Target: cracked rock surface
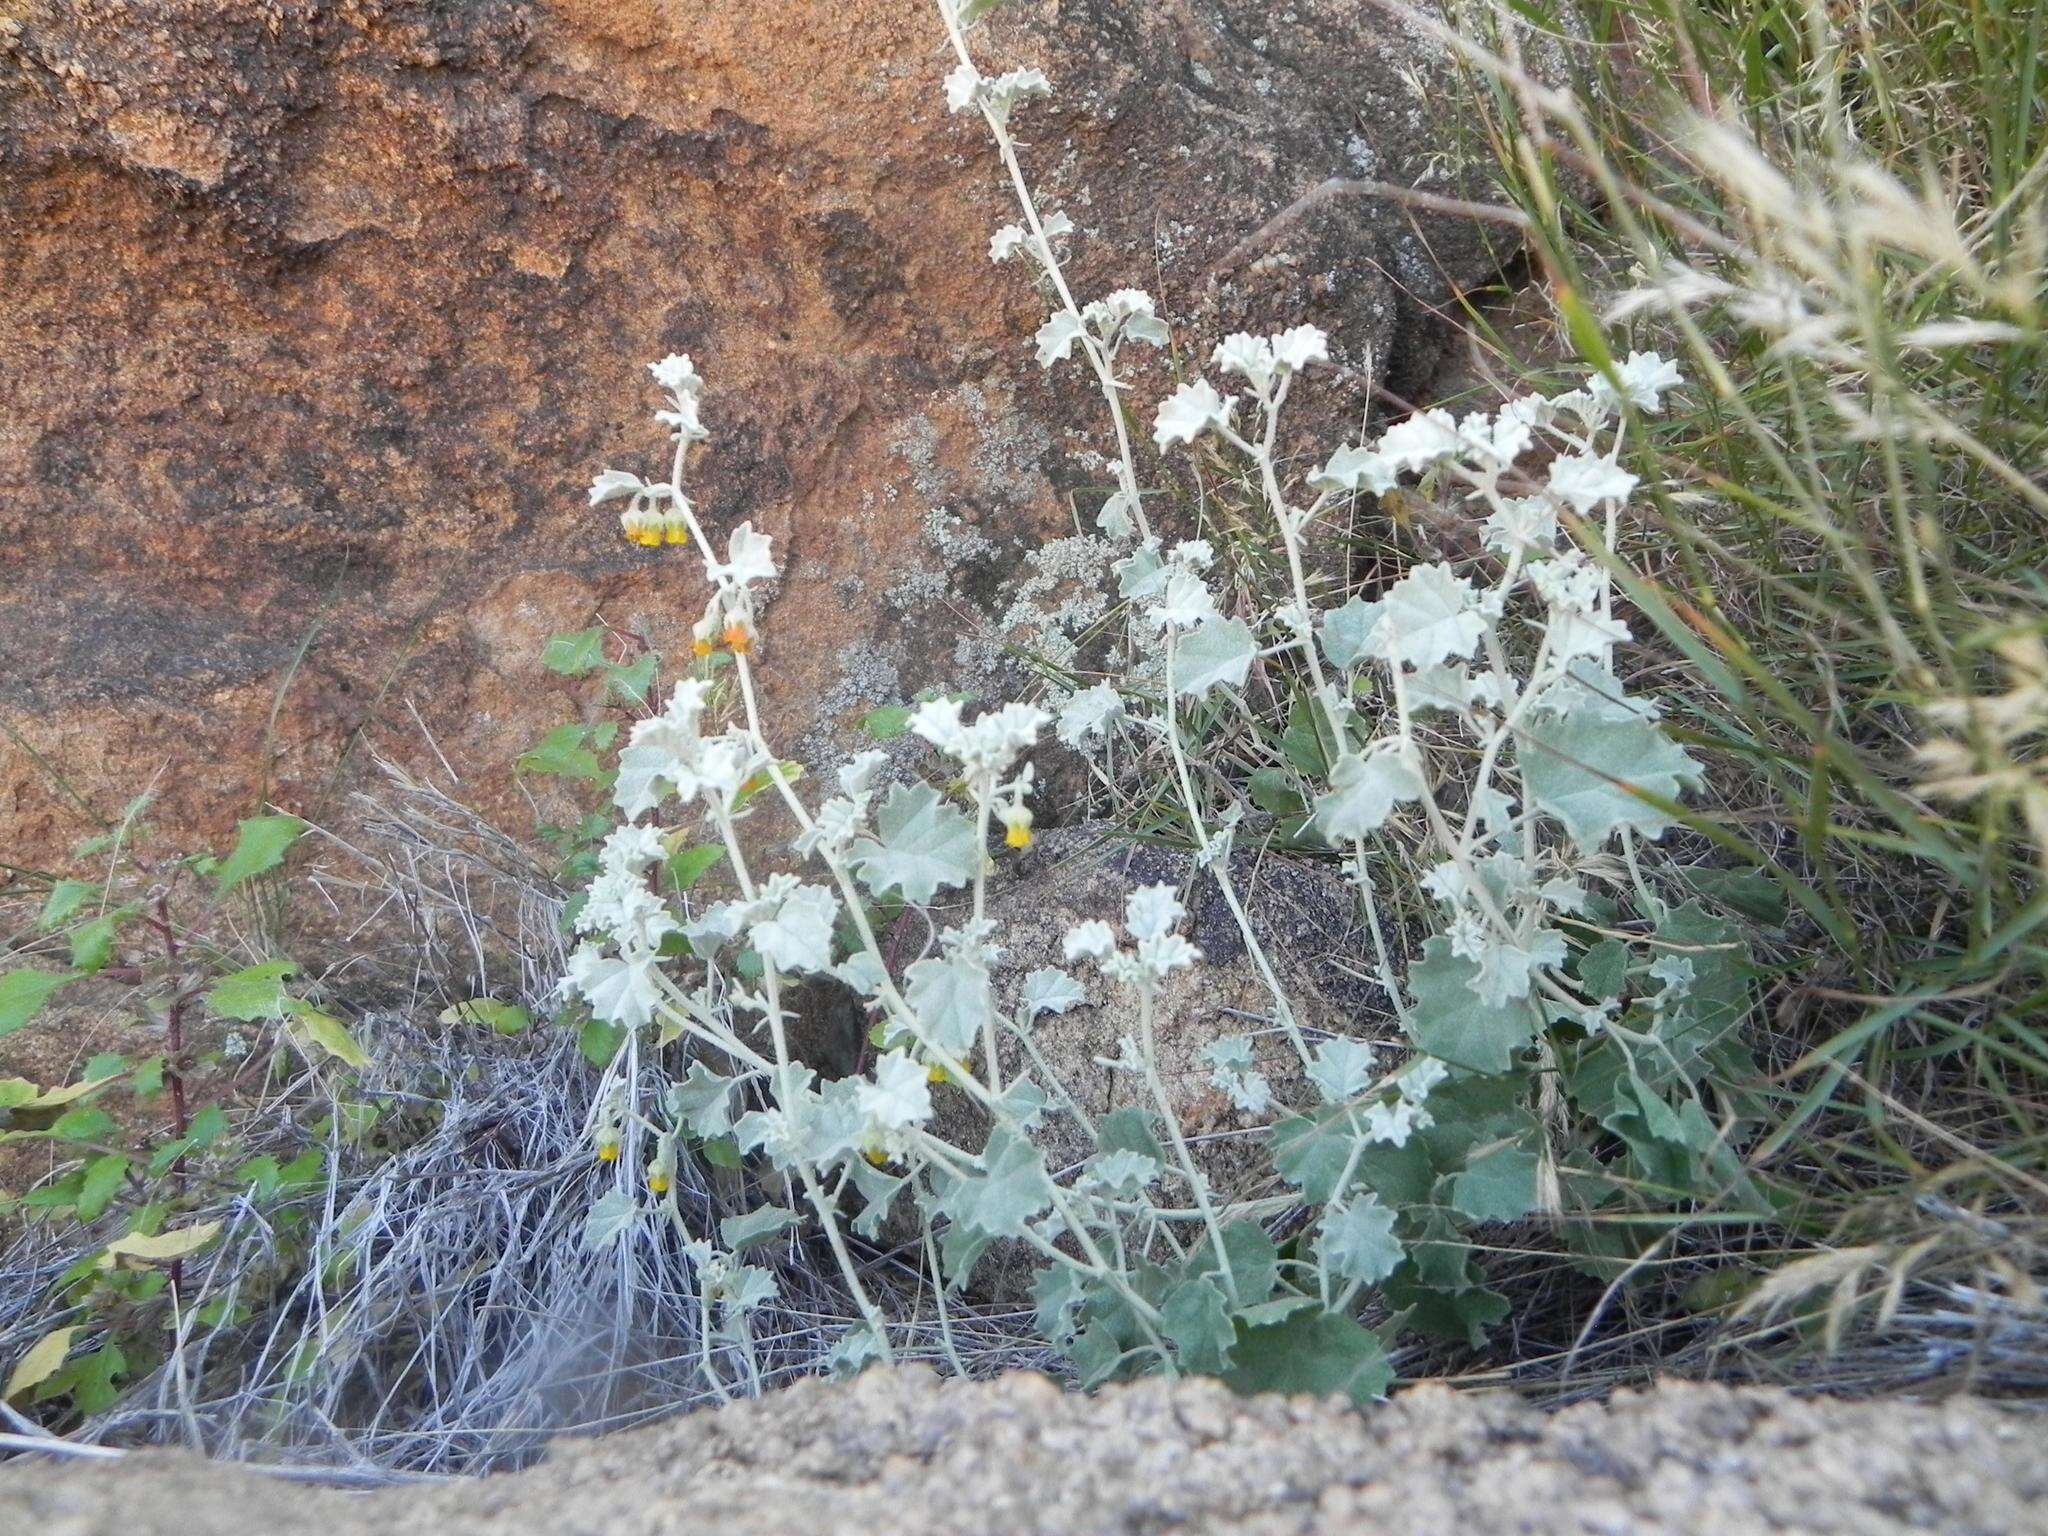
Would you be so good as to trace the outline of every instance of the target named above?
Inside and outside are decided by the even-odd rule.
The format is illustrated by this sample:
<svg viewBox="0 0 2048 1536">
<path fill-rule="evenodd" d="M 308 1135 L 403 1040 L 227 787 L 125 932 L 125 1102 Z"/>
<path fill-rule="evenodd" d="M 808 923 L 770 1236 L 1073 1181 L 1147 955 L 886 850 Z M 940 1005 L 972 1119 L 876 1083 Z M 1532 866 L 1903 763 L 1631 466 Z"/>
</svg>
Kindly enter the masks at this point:
<svg viewBox="0 0 2048 1536">
<path fill-rule="evenodd" d="M 2017 1536 L 2048 1530 L 2048 1472 L 2039 1417 L 1960 1400 L 1939 1405 L 1794 1399 L 1780 1392 L 1677 1385 L 1544 1415 L 1507 1399 L 1424 1387 L 1365 1412 L 1307 1399 L 1238 1399 L 1211 1381 L 1142 1382 L 1081 1398 L 1028 1374 L 969 1384 L 915 1369 L 871 1371 L 850 1384 L 815 1384 L 606 1439 L 560 1442 L 539 1466 L 479 1481 L 351 1494 L 293 1486 L 170 1452 L 135 1456 L 115 1465 L 19 1461 L 0 1470 L 0 1506 L 36 1536 L 267 1536 L 279 1530 L 320 1530 L 324 1536 L 499 1536 L 536 1531 L 558 1536 L 811 1536 L 822 1532 L 1275 1533 L 1656 1536 L 1660 1533 Z"/>
<path fill-rule="evenodd" d="M 989 232 L 1014 215 L 980 125 L 946 113 L 939 83 L 949 63 L 928 0 L 14 0 L 0 16 L 0 702 L 0 839 L 30 866 L 64 850 L 154 778 L 159 827 L 215 842 L 262 797 L 332 825 L 374 748 L 431 771 L 430 732 L 473 802 L 517 831 L 531 824 L 507 765 L 583 696 L 537 664 L 545 635 L 603 618 L 673 651 L 703 599 L 690 566 L 631 550 L 583 495 L 599 467 L 650 469 L 663 453 L 645 363 L 671 349 L 694 353 L 710 383 L 698 502 L 716 535 L 751 517 L 789 561 L 761 660 L 791 750 L 836 757 L 866 710 L 935 683 L 988 692 L 959 666 L 963 634 L 1004 613 L 1021 554 L 1090 516 L 1106 485 L 1101 404 L 1086 387 L 1048 387 L 1030 340 L 1045 311 L 1020 268 L 989 263 Z M 1320 194 L 1336 180 L 1441 187 L 1439 54 L 1363 0 L 1013 0 L 980 41 L 987 68 L 1042 64 L 1057 92 L 1017 121 L 1045 205 L 1074 217 L 1073 273 L 1084 296 L 1135 283 L 1154 290 L 1193 360 L 1230 329 L 1311 320 L 1330 330 L 1338 360 L 1301 419 L 1356 424 L 1368 352 L 1395 389 L 1415 387 L 1441 346 L 1426 311 L 1499 264 L 1472 228 L 1371 196 Z M 1166 383 L 1160 364 L 1134 375 L 1136 410 L 1147 414 Z M 1147 482 L 1172 484 L 1147 448 Z"/>
</svg>

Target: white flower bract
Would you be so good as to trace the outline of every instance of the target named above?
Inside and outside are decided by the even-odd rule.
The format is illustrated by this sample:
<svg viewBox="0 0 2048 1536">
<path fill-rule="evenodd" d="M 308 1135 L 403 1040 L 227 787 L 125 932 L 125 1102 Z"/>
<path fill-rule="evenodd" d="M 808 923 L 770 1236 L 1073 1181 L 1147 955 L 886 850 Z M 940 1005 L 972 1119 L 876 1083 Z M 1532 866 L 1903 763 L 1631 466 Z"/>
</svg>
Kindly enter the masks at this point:
<svg viewBox="0 0 2048 1536">
<path fill-rule="evenodd" d="M 1234 401 L 1222 396 L 1205 380 L 1197 380 L 1182 386 L 1158 408 L 1153 433 L 1155 444 L 1162 450 L 1176 443 L 1191 443 L 1202 433 L 1229 423 L 1234 409 Z"/>
<path fill-rule="evenodd" d="M 1166 326 L 1156 317 L 1153 298 L 1142 290 L 1123 288 L 1091 303 L 1082 310 L 1082 317 L 1112 351 L 1125 338 L 1143 341 L 1154 346 L 1164 346 L 1170 338 Z"/>
<path fill-rule="evenodd" d="M 1061 709 L 1055 728 L 1056 737 L 1066 746 L 1079 747 L 1089 740 L 1106 734 L 1111 724 L 1125 715 L 1123 700 L 1116 688 L 1106 683 L 1099 683 L 1072 695 Z"/>
<path fill-rule="evenodd" d="M 772 536 L 757 532 L 749 520 L 735 527 L 729 538 L 727 559 L 723 562 L 707 561 L 707 572 L 718 587 L 725 592 L 740 592 L 755 582 L 774 580 L 778 573 L 771 554 Z"/>
<path fill-rule="evenodd" d="M 694 398 L 701 394 L 704 382 L 687 354 L 670 354 L 656 362 L 648 365 L 651 374 L 662 388 L 681 398 Z"/>
<path fill-rule="evenodd" d="M 1603 374 L 1595 374 L 1588 380 L 1587 388 L 1594 397 L 1614 407 L 1623 399 L 1645 413 L 1656 414 L 1661 408 L 1662 393 L 1683 384 L 1683 375 L 1675 363 L 1656 353 L 1631 351 L 1625 360 L 1615 365 L 1620 389 Z"/>
<path fill-rule="evenodd" d="M 970 63 L 960 63 L 945 78 L 946 97 L 950 111 L 961 112 L 977 104 L 997 127 L 1005 125 L 1015 106 L 1025 101 L 1051 95 L 1050 82 L 1043 72 L 1035 68 L 1012 70 L 994 78 L 984 77 Z"/>
<path fill-rule="evenodd" d="M 1235 333 L 1217 346 L 1211 358 L 1215 366 L 1246 379 L 1255 393 L 1264 398 L 1280 378 L 1328 358 L 1327 335 L 1314 325 L 1301 325 L 1274 336 L 1260 336 L 1249 333 Z"/>
<path fill-rule="evenodd" d="M 1323 491 L 1364 491 L 1377 495 L 1390 491 L 1398 482 L 1400 464 L 1376 450 L 1358 446 L 1340 447 L 1317 473 L 1310 477 L 1310 487 Z"/>
<path fill-rule="evenodd" d="M 1059 310 L 1052 313 L 1035 334 L 1036 354 L 1040 366 L 1049 368 L 1053 363 L 1069 357 L 1074 343 L 1084 335 L 1085 328 L 1080 317 L 1068 310 Z"/>
<path fill-rule="evenodd" d="M 1608 458 L 1585 455 L 1566 455 L 1555 460 L 1550 467 L 1547 484 L 1550 494 L 1583 516 L 1603 501 L 1624 502 L 1638 482 L 1638 478 Z"/>
<path fill-rule="evenodd" d="M 589 505 L 595 507 L 616 498 L 641 494 L 646 488 L 645 483 L 638 476 L 618 470 L 606 470 L 594 477 L 589 493 Z"/>
<path fill-rule="evenodd" d="M 1457 422 L 1447 410 L 1433 409 L 1416 413 L 1386 431 L 1376 445 L 1376 452 L 1399 471 L 1418 472 L 1437 462 L 1456 456 L 1463 444 Z"/>
<path fill-rule="evenodd" d="M 972 64 L 963 62 L 950 71 L 943 82 L 949 110 L 958 113 L 974 104 L 982 84 L 982 77 Z"/>
<path fill-rule="evenodd" d="M 1107 923 L 1099 919 L 1087 919 L 1068 930 L 1063 939 L 1063 955 L 1070 962 L 1082 960 L 1103 961 L 1115 953 L 1117 945 L 1116 935 Z"/>
<path fill-rule="evenodd" d="M 1167 578 L 1161 601 L 1146 610 L 1147 618 L 1159 630 L 1192 629 L 1217 616 L 1218 612 L 1213 595 L 1199 576 L 1187 570 L 1175 569 Z"/>
<path fill-rule="evenodd" d="M 928 1070 L 905 1051 L 894 1050 L 884 1053 L 876 1062 L 872 1081 L 861 1082 L 856 1089 L 855 1100 L 865 1123 L 866 1139 L 874 1149 L 890 1155 L 899 1155 L 908 1145 L 903 1133 L 933 1117 Z"/>
<path fill-rule="evenodd" d="M 958 761 L 969 779 L 993 780 L 1009 770 L 1033 744 L 1049 716 L 1036 706 L 1012 703 L 985 712 L 972 723 L 963 720 L 959 702 L 941 697 L 920 705 L 907 722 L 908 729 Z"/>
</svg>

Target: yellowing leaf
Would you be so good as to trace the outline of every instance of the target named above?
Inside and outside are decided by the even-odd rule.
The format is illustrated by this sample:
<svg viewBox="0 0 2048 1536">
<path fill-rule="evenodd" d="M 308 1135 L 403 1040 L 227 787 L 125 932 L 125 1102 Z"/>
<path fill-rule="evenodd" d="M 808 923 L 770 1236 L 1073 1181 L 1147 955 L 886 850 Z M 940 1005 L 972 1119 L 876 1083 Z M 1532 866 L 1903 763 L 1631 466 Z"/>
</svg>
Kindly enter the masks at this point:
<svg viewBox="0 0 2048 1536">
<path fill-rule="evenodd" d="M 107 1086 L 116 1080 L 116 1075 L 50 1088 L 43 1088 L 27 1079 L 16 1077 L 0 1079 L 0 1110 L 27 1109 L 45 1109 L 61 1106 Z"/>
<path fill-rule="evenodd" d="M 287 1007 L 293 1021 L 289 1027 L 349 1067 L 360 1068 L 368 1064 L 368 1056 L 352 1037 L 339 1019 L 300 1000 L 291 1000 Z"/>
<path fill-rule="evenodd" d="M 437 1018 L 444 1024 L 469 1024 L 483 1026 L 500 1035 L 515 1035 L 524 1031 L 531 1023 L 531 1013 L 522 1006 L 486 998 L 475 998 L 451 1006 L 441 1011 Z"/>
<path fill-rule="evenodd" d="M 275 960 L 249 967 L 221 979 L 206 995 L 207 1007 L 222 1017 L 245 1021 L 279 1019 L 289 1002 L 282 983 L 299 969 L 293 961 Z"/>
<path fill-rule="evenodd" d="M 214 1221 L 154 1236 L 137 1233 L 131 1233 L 110 1243 L 98 1259 L 98 1267 L 104 1270 L 119 1267 L 133 1268 L 175 1261 L 195 1253 L 219 1233 L 220 1222 Z"/>
<path fill-rule="evenodd" d="M 78 1327 L 69 1325 L 46 1334 L 27 1350 L 9 1376 L 4 1391 L 0 1391 L 0 1398 L 11 1399 L 46 1380 L 63 1365 Z"/>
</svg>

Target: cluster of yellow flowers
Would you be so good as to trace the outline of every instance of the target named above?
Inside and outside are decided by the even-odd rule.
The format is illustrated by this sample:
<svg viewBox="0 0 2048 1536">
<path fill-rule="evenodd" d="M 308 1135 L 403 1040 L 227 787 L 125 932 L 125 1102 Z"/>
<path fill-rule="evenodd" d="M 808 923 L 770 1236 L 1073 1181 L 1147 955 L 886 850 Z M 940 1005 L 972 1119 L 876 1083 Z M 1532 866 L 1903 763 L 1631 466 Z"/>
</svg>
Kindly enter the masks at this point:
<svg viewBox="0 0 2048 1536">
<path fill-rule="evenodd" d="M 686 521 L 666 504 L 647 500 L 637 500 L 620 518 L 621 529 L 626 540 L 651 549 L 665 545 L 686 546 L 691 541 Z"/>
</svg>

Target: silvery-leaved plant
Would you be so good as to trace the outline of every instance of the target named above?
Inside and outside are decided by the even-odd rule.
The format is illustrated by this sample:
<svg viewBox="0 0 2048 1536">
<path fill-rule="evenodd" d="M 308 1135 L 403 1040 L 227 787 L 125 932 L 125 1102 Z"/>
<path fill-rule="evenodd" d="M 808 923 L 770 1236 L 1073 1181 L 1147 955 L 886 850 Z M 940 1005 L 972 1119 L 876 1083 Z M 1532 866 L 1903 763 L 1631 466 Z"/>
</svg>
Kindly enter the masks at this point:
<svg viewBox="0 0 2048 1536">
<path fill-rule="evenodd" d="M 1485 1223 L 1543 1219 L 1593 1262 L 1628 1256 L 1612 1225 L 1646 1197 L 1739 1186 L 1736 1023 L 1747 993 L 1735 931 L 1686 894 L 1654 854 L 1701 769 L 1626 675 L 1631 626 L 1611 573 L 1635 474 L 1622 463 L 1627 428 L 1684 383 L 1666 359 L 1639 351 L 1566 390 L 1462 414 L 1433 408 L 1309 461 L 1277 449 L 1283 407 L 1332 361 L 1331 339 L 1313 325 L 1227 336 L 1151 407 L 1157 476 L 1199 454 L 1242 488 L 1278 559 L 1244 563 L 1239 544 L 1155 528 L 1132 448 L 1134 347 L 1161 357 L 1172 339 L 1150 295 L 1128 288 L 1079 301 L 1061 263 L 1072 222 L 1038 210 L 1011 129 L 1053 86 L 1037 68 L 983 74 L 967 45 L 981 0 L 938 0 L 955 59 L 944 98 L 988 128 L 1020 213 L 990 238 L 995 261 L 1023 257 L 1051 310 L 1033 345 L 1056 379 L 1085 367 L 1108 406 L 1116 477 L 1097 519 L 1120 551 L 1097 575 L 1123 619 L 1102 670 L 1037 702 L 930 697 L 901 712 L 901 733 L 929 750 L 931 783 L 879 752 L 860 753 L 812 788 L 769 740 L 755 677 L 778 563 L 751 521 L 714 541 L 684 489 L 688 451 L 705 440 L 702 376 L 679 355 L 652 366 L 674 450 L 663 481 L 607 469 L 591 488 L 635 543 L 695 550 L 694 666 L 630 728 L 610 787 L 619 826 L 595 842 L 563 989 L 620 1038 L 591 1122 L 598 1157 L 618 1170 L 587 1231 L 599 1246 L 670 1224 L 703 1298 L 706 1336 L 731 1344 L 744 1368 L 703 1360 L 713 1383 L 756 1380 L 748 1317 L 773 1298 L 767 1244 L 822 1244 L 860 1321 L 832 1347 L 837 1369 L 886 1358 L 929 1319 L 870 1284 L 884 1248 L 924 1265 L 940 1328 L 989 1254 L 1028 1268 L 1035 1325 L 1085 1384 L 1145 1371 L 1217 1373 L 1240 1384 L 1378 1393 L 1392 1377 L 1388 1348 L 1411 1331 L 1479 1341 L 1505 1311 L 1470 1234 Z M 1193 849 L 1193 879 L 1218 900 L 1267 1003 L 1194 1051 L 1194 1082 L 1163 1071 L 1162 1032 L 1186 1028 L 1204 990 L 1182 886 L 1148 885 L 1066 932 L 1059 963 L 1014 975 L 988 890 L 1001 862 L 1033 844 L 1037 754 L 1049 734 L 1109 788 L 1127 787 Z M 1384 1008 L 1335 1032 L 1305 1020 L 1239 890 L 1265 846 L 1343 869 L 1363 920 L 1364 953 L 1333 958 L 1377 983 Z M 1417 563 L 1371 592 L 1311 590 L 1337 512 L 1411 482 L 1471 521 L 1470 558 Z M 1130 1087 L 1099 1115 L 1034 1042 L 1066 1013 L 1113 1005 L 1133 1024 L 1090 1068 Z M 859 1070 L 835 1080 L 792 1048 L 799 989 L 845 988 L 865 1011 L 869 1049 Z M 710 1230 L 693 1230 L 672 1192 L 680 1155 L 743 1163 L 751 1196 Z M 1278 1179 L 1222 1178 L 1190 1091 L 1253 1127 Z M 1056 1128 L 1091 1150 L 1052 1166 L 1046 1136 Z"/>
<path fill-rule="evenodd" d="M 1306 1195 L 1355 1211 L 1354 1186 L 1379 1187 L 1382 1160 L 1444 1150 L 1442 1207 L 1476 1221 L 1561 1213 L 1568 1199 L 1616 1193 L 1576 1177 L 1592 1166 L 1556 1124 L 1557 1088 L 1626 1150 L 1616 1167 L 1690 1187 L 1737 1181 L 1725 1123 L 1715 1123 L 1697 1086 L 1744 1008 L 1747 988 L 1732 929 L 1696 903 L 1674 900 L 1645 871 L 1646 848 L 1677 821 L 1679 799 L 1700 783 L 1700 764 L 1663 726 L 1657 701 L 1630 692 L 1619 659 L 1633 636 L 1606 564 L 1637 477 L 1619 462 L 1626 419 L 1655 412 L 1681 378 L 1665 358 L 1640 352 L 1561 395 L 1514 398 L 1492 412 L 1420 411 L 1366 442 L 1338 447 L 1292 491 L 1275 452 L 1279 414 L 1298 377 L 1328 357 L 1323 335 L 1306 327 L 1268 337 L 1232 336 L 1214 350 L 1210 378 L 1186 380 L 1158 408 L 1153 437 L 1164 447 L 1214 447 L 1258 487 L 1289 578 L 1261 620 L 1223 619 L 1204 588 L 1142 548 L 1127 564 L 1125 595 L 1158 593 L 1142 620 L 1185 635 L 1155 720 L 1198 842 L 1213 817 L 1187 766 L 1202 748 L 1178 718 L 1175 697 L 1243 683 L 1242 664 L 1258 657 L 1288 664 L 1305 724 L 1284 751 L 1297 786 L 1267 792 L 1300 805 L 1299 833 L 1342 861 L 1358 891 L 1386 1004 L 1423 1059 L 1405 1073 L 1410 1093 L 1292 1116 L 1275 1128 L 1280 1171 Z M 1413 478 L 1471 509 L 1484 561 L 1418 563 L 1378 592 L 1316 610 L 1306 580 L 1308 540 L 1354 493 L 1382 494 Z M 1378 907 L 1388 852 L 1417 862 L 1438 924 L 1404 969 Z M 1503 1303 L 1462 1268 L 1427 1312 L 1452 1331 L 1475 1337 Z M 1243 1108 L 1264 1095 L 1241 1040 L 1211 1046 L 1215 1085 Z M 1136 717 L 1128 700 L 1113 713 L 1077 690 L 1067 739 L 1080 746 Z M 1345 1081 L 1326 1044 L 1308 1057 L 1307 1076 L 1320 1086 Z M 1426 1222 L 1396 1211 L 1387 1230 L 1417 1236 L 1445 1220 L 1441 1207 Z M 1468 1145 L 1475 1119 L 1495 1135 L 1479 1168 Z M 1420 1269 L 1390 1270 L 1388 1293 L 1410 1297 Z M 1451 1094 L 1468 1106 L 1461 1123 L 1437 1108 Z M 1697 966 L 1713 971 L 1713 985 L 1694 991 Z"/>
<path fill-rule="evenodd" d="M 1054 1179 L 1031 1137 L 1048 1113 L 1076 1114 L 1070 1084 L 1003 1079 L 1003 1043 L 1089 1000 L 1081 977 L 1057 966 L 1033 970 L 1014 995 L 998 996 L 993 974 L 1002 946 L 986 904 L 992 858 L 1032 843 L 1033 751 L 1053 717 L 1021 701 L 977 709 L 941 696 L 908 711 L 906 731 L 931 746 L 949 786 L 886 779 L 883 754 L 863 753 L 840 768 L 814 809 L 764 732 L 754 672 L 761 641 L 761 595 L 779 575 L 770 540 L 744 522 L 719 545 L 700 524 L 682 481 L 687 449 L 702 439 L 681 429 L 665 490 L 639 492 L 680 517 L 706 593 L 694 674 L 674 683 L 628 731 L 610 787 L 620 824 L 595 844 L 595 873 L 578 904 L 564 989 L 624 1037 L 592 1121 L 593 1145 L 619 1181 L 592 1212 L 586 1236 L 595 1246 L 623 1241 L 655 1221 L 678 1226 L 704 1302 L 706 1337 L 727 1339 L 751 1361 L 748 1316 L 767 1299 L 773 1270 L 733 1259 L 742 1247 L 796 1231 L 816 1231 L 833 1254 L 869 1342 L 844 1345 L 844 1359 L 887 1358 L 894 1325 L 865 1287 L 852 1243 L 879 1240 L 893 1219 L 921 1224 L 940 1280 L 957 1287 L 993 1243 L 1020 1245 L 1066 1279 L 1078 1301 L 1114 1302 L 1165 1368 L 1181 1368 L 1175 1323 L 1128 1276 L 1132 1225 L 1169 1247 L 1176 1203 L 1200 1213 L 1212 1255 L 1192 1278 L 1236 1300 L 1235 1255 L 1249 1238 L 1225 1223 L 1172 1115 L 1149 1035 L 1157 987 L 1197 959 L 1172 890 L 1139 891 L 1099 949 L 1078 929 L 1068 958 L 1143 996 L 1146 1040 L 1131 1053 L 1160 1110 L 1120 1133 L 1175 1152 L 1133 1190 L 1139 1146 L 1106 1171 L 1096 1163 Z M 827 1081 L 790 1049 L 791 992 L 818 977 L 851 988 L 869 1007 L 879 1054 L 864 1073 Z M 754 1161 L 763 1203 L 725 1219 L 716 1235 L 686 1230 L 672 1192 L 676 1149 L 719 1144 Z M 684 848 L 721 850 L 730 888 L 677 900 L 660 877 Z M 952 1146 L 934 1136 L 936 1086 L 979 1104 L 989 1128 L 981 1147 Z M 674 1047 L 688 1066 L 657 1094 L 643 1091 L 642 1059 Z M 657 371 L 670 405 L 704 391 L 695 367 L 674 358 Z M 1148 310 L 1127 295 L 1105 309 L 1103 346 L 1113 347 Z M 927 939 L 908 955 L 878 940 L 877 924 L 905 931 L 911 908 L 921 911 Z M 1198 581 L 1214 554 L 1191 540 L 1166 557 L 1175 575 Z M 1094 713 L 1098 730 L 1118 717 L 1114 693 Z"/>
</svg>

